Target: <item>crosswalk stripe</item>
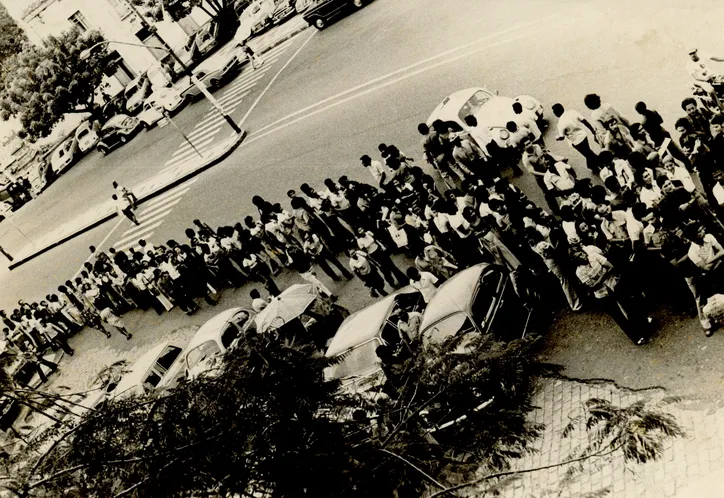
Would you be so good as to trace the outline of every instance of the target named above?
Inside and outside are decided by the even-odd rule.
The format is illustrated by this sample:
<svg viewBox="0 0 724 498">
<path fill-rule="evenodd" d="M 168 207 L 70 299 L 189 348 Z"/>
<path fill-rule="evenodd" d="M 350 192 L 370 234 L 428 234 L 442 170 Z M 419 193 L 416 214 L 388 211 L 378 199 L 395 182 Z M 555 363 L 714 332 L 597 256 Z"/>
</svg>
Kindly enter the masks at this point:
<svg viewBox="0 0 724 498">
<path fill-rule="evenodd" d="M 192 137 L 190 134 L 189 138 L 195 146 L 197 142 L 202 143 L 207 137 L 215 135 L 218 131 L 222 124 L 223 123 L 219 122 L 217 127 L 210 128 L 206 129 Z M 187 142 L 186 144 L 190 149 L 191 147 Z"/>
<path fill-rule="evenodd" d="M 202 126 L 201 125 L 197 125 L 192 131 L 192 132 L 187 135 L 190 139 L 195 138 L 202 132 L 211 128 L 218 127 L 220 126 L 220 124 L 212 121 Z"/>
<path fill-rule="evenodd" d="M 204 146 L 207 145 L 213 141 L 213 137 L 211 138 L 196 142 L 192 142 L 194 146 L 192 147 L 189 143 L 185 142 L 176 150 L 172 156 L 173 158 L 180 154 L 189 150 L 195 152 L 192 148 L 200 149 Z"/>
<path fill-rule="evenodd" d="M 258 80 L 256 81 L 250 82 L 246 84 L 236 86 L 236 87 L 228 89 L 228 91 L 224 92 L 217 100 L 221 101 L 226 98 L 241 92 L 247 91 L 253 88 L 258 82 Z"/>
<path fill-rule="evenodd" d="M 169 214 L 172 210 L 171 208 L 181 200 L 179 199 L 178 201 L 162 207 L 160 211 L 153 214 L 143 219 L 139 218 L 139 222 L 141 222 L 141 227 L 145 224 L 152 223 L 161 219 Z"/>
<path fill-rule="evenodd" d="M 235 98 L 233 98 L 220 103 L 223 105 L 226 110 L 226 106 L 236 106 L 240 104 L 245 99 L 249 92 L 245 92 L 240 95 L 233 97 Z"/>
<path fill-rule="evenodd" d="M 140 247 L 137 243 L 137 240 L 133 240 L 114 246 L 117 252 L 124 251 L 132 247 L 134 247 L 136 251 L 140 251 Z M 153 236 L 155 232 L 151 230 L 151 232 L 144 234 L 142 238 L 149 239 Z"/>
<path fill-rule="evenodd" d="M 188 148 L 182 153 L 177 156 L 173 158 L 172 163 L 170 162 L 168 167 L 174 167 L 189 160 L 194 157 L 198 159 L 198 154 L 194 149 Z M 200 153 L 204 155 L 204 147 L 197 147 Z M 208 145 L 213 142 L 213 137 L 208 141 L 203 145 Z"/>
<path fill-rule="evenodd" d="M 158 205 L 172 197 L 174 197 L 180 192 L 186 193 L 190 187 L 194 183 L 198 180 L 198 176 L 156 197 L 147 203 L 144 204 L 144 208 L 148 209 Z"/>
<path fill-rule="evenodd" d="M 261 78 L 265 75 L 266 71 L 259 70 L 253 76 L 249 78 L 239 79 L 233 82 L 222 90 L 222 93 L 227 93 L 231 91 L 235 90 L 241 87 L 245 87 L 256 84 Z"/>
<path fill-rule="evenodd" d="M 141 226 L 145 223 L 149 222 L 150 219 L 154 217 L 160 212 L 169 209 L 180 202 L 180 196 L 173 198 L 167 202 L 163 204 L 154 207 L 140 214 L 138 218 L 139 222 L 141 222 Z"/>
<path fill-rule="evenodd" d="M 233 99 L 240 96 L 245 96 L 250 93 L 252 88 L 244 88 L 237 91 L 230 92 L 218 99 L 218 103 L 224 104 Z"/>
<path fill-rule="evenodd" d="M 131 240 L 135 241 L 139 239 L 144 237 L 147 233 L 152 231 L 163 223 L 160 221 L 149 226 L 143 227 L 138 227 L 134 228 L 133 233 L 130 234 L 117 241 L 114 247 L 116 247 Z"/>
</svg>

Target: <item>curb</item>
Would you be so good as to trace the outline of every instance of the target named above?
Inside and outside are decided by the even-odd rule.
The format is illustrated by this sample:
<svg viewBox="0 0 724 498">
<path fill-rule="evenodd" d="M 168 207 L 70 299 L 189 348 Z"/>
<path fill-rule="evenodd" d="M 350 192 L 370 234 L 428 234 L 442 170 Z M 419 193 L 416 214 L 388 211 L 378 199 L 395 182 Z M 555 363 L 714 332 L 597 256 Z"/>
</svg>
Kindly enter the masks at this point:
<svg viewBox="0 0 724 498">
<path fill-rule="evenodd" d="M 231 153 L 239 147 L 247 136 L 247 132 L 243 129 L 242 132 L 232 144 L 216 156 L 209 159 L 204 163 L 192 171 L 153 191 L 138 199 L 138 205 L 142 204 L 167 191 L 170 190 L 212 167 L 228 157 Z M 54 248 L 59 246 L 68 241 L 99 226 L 104 223 L 118 216 L 118 213 L 114 211 L 84 226 L 65 236 L 59 240 L 48 245 L 21 259 L 15 261 L 8 266 L 8 270 L 12 270 L 20 266 Z"/>
</svg>

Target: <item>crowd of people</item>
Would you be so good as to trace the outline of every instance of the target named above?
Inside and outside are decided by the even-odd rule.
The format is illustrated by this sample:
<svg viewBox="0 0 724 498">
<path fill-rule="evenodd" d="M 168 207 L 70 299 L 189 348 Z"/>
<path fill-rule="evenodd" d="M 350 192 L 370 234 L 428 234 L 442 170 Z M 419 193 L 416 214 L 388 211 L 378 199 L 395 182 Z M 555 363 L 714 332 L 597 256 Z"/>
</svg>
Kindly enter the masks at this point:
<svg viewBox="0 0 724 498">
<path fill-rule="evenodd" d="M 551 106 L 558 140 L 565 140 L 590 170 L 593 178 L 579 178 L 568 159 L 548 150 L 542 133 L 547 123 L 517 102 L 512 105 L 516 119 L 506 124 L 507 138 L 500 144 L 470 115 L 462 123 L 437 121 L 419 124 L 424 160 L 440 175 L 444 188 L 413 159 L 393 145 L 379 144 L 378 153 L 360 157 L 361 168 L 368 170 L 370 182 L 328 177 L 319 191 L 307 183 L 287 192 L 288 208 L 254 195 L 255 213 L 234 224 L 213 228 L 197 219 L 185 232 L 185 240 L 156 245 L 144 240 L 128 250 L 99 252 L 94 247 L 80 274 L 37 303 L 21 303 L 10 314 L 0 313 L 8 346 L 40 359 L 47 346 L 73 353 L 66 338 L 86 325 L 110 336 L 104 323 L 130 339 L 121 316 L 130 309 L 153 310 L 160 315 L 177 306 L 189 315 L 197 311 L 201 299 L 214 306 L 222 289 L 252 282 L 264 287 L 270 297 L 281 292 L 274 278 L 286 268 L 294 271 L 326 297 L 336 299 L 316 268 L 334 282 L 358 277 L 374 298 L 408 284 L 418 288 L 427 301 L 436 287 L 461 269 L 485 261 L 506 267 L 518 282 L 560 290 L 540 295 L 559 295 L 574 312 L 592 304 L 608 313 L 636 345 L 648 342 L 655 323 L 651 315 L 657 301 L 668 301 L 679 312 L 697 314 L 707 337 L 724 318 L 724 296 L 721 292 L 724 229 L 718 217 L 724 202 L 724 110 L 713 87 L 697 81 L 694 94 L 681 102 L 684 115 L 673 124 L 679 136 L 677 145 L 657 112 L 641 101 L 634 106 L 639 120 L 633 123 L 594 93 L 582 99 L 591 117 L 557 103 Z M 515 175 L 532 174 L 548 206 L 536 204 L 506 178 L 508 169 Z M 136 199 L 132 192 L 114 183 L 117 210 L 135 222 Z M 404 272 L 390 257 L 403 253 L 412 264 Z M 263 309 L 265 300 L 256 288 L 251 293 L 254 309 Z M 400 326 L 412 335 L 414 327 L 407 323 Z M 9 340 L 20 333 L 22 341 Z"/>
</svg>

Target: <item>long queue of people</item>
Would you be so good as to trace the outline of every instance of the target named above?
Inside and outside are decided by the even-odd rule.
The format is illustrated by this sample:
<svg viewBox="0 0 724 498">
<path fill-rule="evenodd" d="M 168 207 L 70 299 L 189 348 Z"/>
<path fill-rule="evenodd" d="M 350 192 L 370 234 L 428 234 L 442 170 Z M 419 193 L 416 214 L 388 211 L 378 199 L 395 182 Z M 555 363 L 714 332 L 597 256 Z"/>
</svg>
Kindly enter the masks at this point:
<svg viewBox="0 0 724 498">
<path fill-rule="evenodd" d="M 642 119 L 633 123 L 593 93 L 584 99 L 591 118 L 557 104 L 550 108 L 556 119 L 557 139 L 566 140 L 593 173 L 593 179 L 578 178 L 567 158 L 549 152 L 541 135 L 543 123 L 514 102 L 515 121 L 507 122 L 508 140 L 501 147 L 470 115 L 461 123 L 437 121 L 419 125 L 425 161 L 442 177 L 445 190 L 412 158 L 393 145 L 379 144 L 379 157 L 361 156 L 361 166 L 370 172 L 373 184 L 347 178 L 325 179 L 319 192 L 307 183 L 287 192 L 289 209 L 255 195 L 251 200 L 257 212 L 234 224 L 213 228 L 197 219 L 185 232 L 186 241 L 169 240 L 161 246 L 140 239 L 136 247 L 123 251 L 92 252 L 79 275 L 36 304 L 20 302 L 10 315 L 0 311 L 7 345 L 43 362 L 42 352 L 49 347 L 73 353 L 66 338 L 86 325 L 110 336 L 104 323 L 131 339 L 121 316 L 130 309 L 153 310 L 160 315 L 177 306 L 189 315 L 198 310 L 201 299 L 214 306 L 222 289 L 252 282 L 263 286 L 271 297 L 280 293 L 275 277 L 287 267 L 332 300 L 336 297 L 317 272 L 318 267 L 332 282 L 359 277 L 374 298 L 409 283 L 426 293 L 461 269 L 485 261 L 507 267 L 519 285 L 556 287 L 571 309 L 579 312 L 588 300 L 607 312 L 636 345 L 648 342 L 652 331 L 654 302 L 667 299 L 682 312 L 697 313 L 707 336 L 724 317 L 724 296 L 719 291 L 724 230 L 717 216 L 724 201 L 724 118 L 717 100 L 709 99 L 709 107 L 692 96 L 681 103 L 686 114 L 674 124 L 681 137 L 676 145 L 658 113 L 640 101 L 634 108 Z M 509 168 L 515 176 L 529 172 L 542 191 L 548 210 L 538 206 L 502 175 Z M 403 253 L 414 265 L 403 272 L 390 256 Z M 136 204 L 131 192 L 114 185 L 126 204 Z M 264 305 L 257 288 L 252 293 L 256 308 Z"/>
</svg>

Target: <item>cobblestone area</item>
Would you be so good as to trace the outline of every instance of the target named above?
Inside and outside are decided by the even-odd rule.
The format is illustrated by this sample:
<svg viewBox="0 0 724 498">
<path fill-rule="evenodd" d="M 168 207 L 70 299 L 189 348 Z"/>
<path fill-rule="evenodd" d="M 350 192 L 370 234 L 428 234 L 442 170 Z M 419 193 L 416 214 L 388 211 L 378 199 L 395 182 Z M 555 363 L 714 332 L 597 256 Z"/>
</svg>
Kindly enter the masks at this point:
<svg viewBox="0 0 724 498">
<path fill-rule="evenodd" d="M 642 498 L 655 498 L 684 496 L 709 497 L 724 496 L 722 489 L 707 484 L 690 495 L 691 490 L 724 472 L 724 409 L 691 400 L 683 400 L 661 408 L 674 416 L 686 433 L 686 437 L 667 441 L 662 459 L 645 464 L 624 464 L 623 458 L 600 458 L 590 461 L 567 485 L 563 486 L 569 465 L 525 474 L 502 492 L 502 496 L 520 498 L 603 496 Z M 537 452 L 516 463 L 515 469 L 527 469 L 569 460 L 572 453 L 586 445 L 586 431 L 578 430 L 565 439 L 561 434 L 571 418 L 583 414 L 585 401 L 591 398 L 603 398 L 618 406 L 626 406 L 638 400 L 644 400 L 655 403 L 668 395 L 663 389 L 656 388 L 638 391 L 620 388 L 611 383 L 550 379 L 544 381 L 533 402 L 540 408 L 533 413 L 534 422 L 546 424 L 545 433 L 536 446 Z"/>
</svg>

